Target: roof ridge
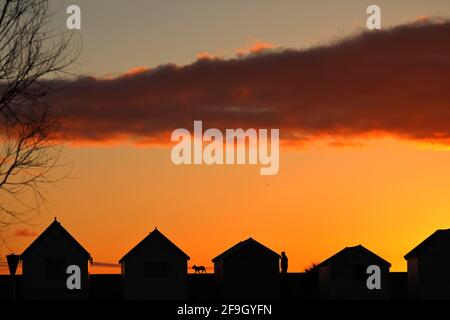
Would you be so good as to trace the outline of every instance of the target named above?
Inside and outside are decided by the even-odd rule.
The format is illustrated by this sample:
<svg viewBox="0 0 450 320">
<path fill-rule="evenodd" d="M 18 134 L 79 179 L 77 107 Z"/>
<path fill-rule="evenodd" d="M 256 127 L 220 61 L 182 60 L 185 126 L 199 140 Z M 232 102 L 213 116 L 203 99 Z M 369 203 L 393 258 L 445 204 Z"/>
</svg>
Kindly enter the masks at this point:
<svg viewBox="0 0 450 320">
<path fill-rule="evenodd" d="M 190 260 L 190 257 L 182 250 L 168 238 L 160 231 L 156 228 L 152 231 L 140 241 L 123 256 L 119 261 L 119 263 L 121 263 L 132 255 L 146 242 L 153 239 L 155 236 L 159 236 L 161 238 L 166 242 L 179 253 L 183 255 L 184 255 L 187 260 Z"/>
<path fill-rule="evenodd" d="M 437 229 L 426 238 L 422 242 L 417 245 L 404 256 L 404 259 L 407 260 L 411 257 L 418 255 L 420 251 L 424 250 L 427 247 L 437 240 L 438 237 L 444 233 L 446 233 L 450 232 L 450 228 L 446 229 Z"/>
<path fill-rule="evenodd" d="M 233 253 L 238 250 L 244 245 L 248 243 L 253 243 L 258 246 L 271 253 L 280 257 L 280 255 L 274 251 L 251 237 L 250 237 L 245 240 L 243 240 L 237 243 L 231 247 L 227 249 L 217 256 L 211 260 L 214 262 L 220 259 Z"/>
<path fill-rule="evenodd" d="M 34 249 L 53 229 L 58 230 L 71 241 L 88 256 L 88 259 L 92 259 L 92 258 L 89 252 L 70 234 L 61 224 L 55 217 L 54 221 L 28 246 L 22 253 L 21 255 L 21 259 Z"/>
<path fill-rule="evenodd" d="M 358 245 L 350 247 L 346 247 L 343 249 L 337 252 L 328 258 L 323 261 L 319 264 L 318 263 L 318 267 L 323 266 L 327 266 L 331 264 L 345 259 L 354 252 L 355 249 L 361 249 L 365 252 L 372 255 L 376 258 L 386 263 L 390 266 L 391 265 L 388 261 L 384 259 L 365 247 L 361 244 Z"/>
</svg>

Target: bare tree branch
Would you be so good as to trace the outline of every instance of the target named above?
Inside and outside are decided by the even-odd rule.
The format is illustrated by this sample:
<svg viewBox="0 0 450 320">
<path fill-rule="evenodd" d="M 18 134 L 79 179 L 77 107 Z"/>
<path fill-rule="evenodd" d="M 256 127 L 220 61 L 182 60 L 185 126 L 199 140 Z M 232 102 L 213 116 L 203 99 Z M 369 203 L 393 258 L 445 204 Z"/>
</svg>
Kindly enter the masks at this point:
<svg viewBox="0 0 450 320">
<path fill-rule="evenodd" d="M 52 28 L 50 22 L 55 13 L 50 12 L 48 0 L 0 0 L 0 233 L 8 227 L 14 224 L 26 223 L 39 212 L 40 207 L 45 202 L 44 185 L 60 180 L 66 175 L 55 175 L 53 171 L 59 164 L 61 145 L 55 134 L 58 122 L 55 109 L 49 104 L 47 96 L 57 88 L 52 87 L 52 79 L 59 79 L 78 56 L 80 50 L 72 45 L 72 34 L 68 31 L 60 32 Z"/>
</svg>

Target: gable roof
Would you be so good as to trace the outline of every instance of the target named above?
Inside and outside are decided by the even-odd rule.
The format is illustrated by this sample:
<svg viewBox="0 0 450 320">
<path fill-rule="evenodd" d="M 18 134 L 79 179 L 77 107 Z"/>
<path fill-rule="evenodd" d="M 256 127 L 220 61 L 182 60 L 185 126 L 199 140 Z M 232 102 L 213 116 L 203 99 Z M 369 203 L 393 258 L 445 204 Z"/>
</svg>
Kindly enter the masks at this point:
<svg viewBox="0 0 450 320">
<path fill-rule="evenodd" d="M 280 259 L 280 255 L 257 241 L 250 237 L 246 240 L 240 242 L 225 251 L 219 255 L 212 259 L 212 262 L 217 262 L 215 261 L 221 260 L 228 257 L 234 253 L 244 248 L 252 245 L 262 249 L 267 252 L 267 253 L 275 256 Z"/>
<path fill-rule="evenodd" d="M 377 255 L 363 246 L 361 245 L 351 247 L 347 247 L 343 249 L 329 258 L 325 260 L 316 267 L 321 267 L 333 265 L 333 264 L 338 263 L 345 260 L 353 255 L 357 253 L 362 253 L 371 255 L 373 258 L 378 260 L 383 264 L 387 264 L 390 268 L 391 264 L 390 263 Z"/>
<path fill-rule="evenodd" d="M 60 233 L 66 238 L 85 255 L 88 260 L 92 260 L 92 258 L 88 251 L 61 225 L 59 221 L 55 217 L 54 221 L 27 247 L 21 255 L 22 260 L 31 252 L 43 242 L 47 238 L 55 232 Z"/>
<path fill-rule="evenodd" d="M 403 257 L 407 260 L 412 257 L 416 256 L 425 250 L 436 241 L 444 236 L 446 236 L 450 237 L 450 229 L 438 229 L 431 235 L 413 249 Z"/>
<path fill-rule="evenodd" d="M 186 260 L 190 260 L 190 257 L 165 236 L 164 236 L 156 227 L 154 231 L 153 231 L 141 241 L 126 254 L 119 260 L 119 263 L 122 263 L 133 255 L 142 247 L 148 242 L 155 241 L 161 242 L 166 244 L 176 252 L 180 255 L 182 255 Z"/>
</svg>

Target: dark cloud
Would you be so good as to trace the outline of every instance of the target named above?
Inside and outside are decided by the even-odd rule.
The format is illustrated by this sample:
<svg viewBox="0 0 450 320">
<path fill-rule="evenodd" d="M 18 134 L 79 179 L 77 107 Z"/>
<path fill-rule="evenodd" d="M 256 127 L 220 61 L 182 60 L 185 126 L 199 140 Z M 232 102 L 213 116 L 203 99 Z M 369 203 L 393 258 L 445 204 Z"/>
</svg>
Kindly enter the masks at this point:
<svg viewBox="0 0 450 320">
<path fill-rule="evenodd" d="M 14 231 L 13 236 L 18 237 L 32 237 L 36 236 L 36 234 L 35 232 L 25 228 L 21 228 L 23 229 L 18 229 Z"/>
<path fill-rule="evenodd" d="M 327 45 L 303 50 L 285 49 L 269 49 L 233 59 L 202 58 L 187 66 L 163 65 L 151 70 L 142 69 L 113 79 L 101 79 L 85 78 L 76 80 L 65 90 L 59 92 L 52 98 L 62 110 L 63 134 L 72 141 L 132 140 L 136 142 L 169 142 L 171 131 L 177 128 L 192 128 L 193 120 L 203 120 L 204 127 L 233 128 L 280 128 L 281 137 L 290 142 L 309 141 L 325 137 L 348 138 L 384 135 L 446 143 L 450 137 L 450 21 L 422 21 L 382 31 L 367 32 Z"/>
</svg>

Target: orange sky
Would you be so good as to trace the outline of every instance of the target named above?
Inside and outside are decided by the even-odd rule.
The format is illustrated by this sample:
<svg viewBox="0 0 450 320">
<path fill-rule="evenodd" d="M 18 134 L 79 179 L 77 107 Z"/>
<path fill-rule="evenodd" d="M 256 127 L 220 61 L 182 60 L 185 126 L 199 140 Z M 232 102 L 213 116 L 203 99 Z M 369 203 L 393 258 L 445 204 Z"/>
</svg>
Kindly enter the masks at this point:
<svg viewBox="0 0 450 320">
<path fill-rule="evenodd" d="M 283 147 L 280 154 L 280 172 L 274 176 L 261 176 L 257 166 L 174 166 L 170 160 L 170 147 L 138 146 L 125 143 L 108 144 L 101 140 L 66 145 L 63 160 L 73 166 L 69 178 L 45 188 L 49 204 L 31 224 L 12 227 L 6 237 L 11 251 L 20 253 L 57 217 L 64 227 L 85 247 L 97 262 L 114 263 L 156 227 L 191 257 L 190 264 L 212 266 L 211 259 L 236 243 L 251 236 L 277 252 L 287 251 L 290 271 L 301 271 L 312 263 L 318 263 L 345 247 L 361 244 L 392 263 L 392 271 L 406 271 L 404 255 L 438 228 L 450 228 L 450 153 L 447 149 L 396 138 L 360 138 L 350 145 L 331 146 L 320 140 L 321 128 L 307 127 L 316 120 L 312 116 L 303 128 L 317 129 L 317 137 L 304 146 Z M 299 1 L 280 6 L 273 1 L 261 1 L 257 11 L 249 2 L 227 1 L 211 12 L 201 8 L 212 4 L 192 5 L 199 10 L 174 9 L 175 2 L 162 1 L 158 10 L 146 7 L 157 2 L 139 1 L 147 9 L 123 8 L 118 1 L 106 13 L 101 0 L 93 2 L 80 1 L 82 10 L 89 10 L 83 25 L 83 52 L 80 58 L 80 72 L 101 79 L 114 79 L 117 74 L 126 74 L 129 80 L 141 71 L 152 70 L 160 64 L 170 62 L 184 67 L 199 57 L 232 56 L 259 43 L 261 47 L 276 46 L 302 48 L 340 38 L 364 27 L 366 2 L 362 1 L 335 1 L 331 2 Z M 438 79 L 415 77 L 405 73 L 388 83 L 380 82 L 380 93 L 390 93 L 371 100 L 383 104 L 382 98 L 394 98 L 385 107 L 386 122 L 380 126 L 392 133 L 407 134 L 413 124 L 417 135 L 433 133 L 433 125 L 449 130 L 446 120 L 448 100 L 437 95 L 433 106 L 411 98 L 414 93 L 420 98 L 427 97 L 427 87 L 396 87 L 398 83 L 419 81 L 434 86 L 435 92 L 446 91 L 441 81 L 449 78 L 444 70 Z M 450 14 L 450 2 L 434 1 L 381 1 L 385 25 L 395 25 L 433 14 Z M 142 128 L 128 124 L 135 119 L 123 117 L 122 100 L 116 98 L 100 84 L 97 92 L 106 93 L 116 105 L 117 134 Z M 391 111 L 396 102 L 402 102 L 403 111 L 415 106 L 414 121 L 396 126 L 390 120 L 405 120 Z M 316 96 L 310 96 L 310 102 L 324 96 L 323 105 L 306 107 L 327 107 L 343 96 L 339 90 L 332 95 L 320 95 L 321 86 Z M 363 102 L 369 94 L 366 80 L 357 77 L 348 85 L 362 89 L 358 97 Z M 344 117 L 350 129 L 358 131 L 361 119 Z M 80 137 L 85 138 L 97 133 L 88 122 Z M 118 268 L 94 267 L 91 272 L 120 272 Z M 346 74 L 339 69 L 332 78 L 345 87 L 345 81 L 335 80 Z M 401 88 L 410 100 L 394 100 Z M 154 97 L 150 94 L 136 106 L 138 110 Z M 111 106 L 107 100 L 103 105 L 94 103 L 92 109 Z M 74 102 L 72 113 L 78 116 L 79 106 Z M 110 123 L 104 125 L 94 128 L 108 131 Z M 253 88 L 257 89 L 261 81 L 258 75 Z M 292 125 L 288 112 L 284 124 Z M 424 132 L 421 119 L 429 125 Z M 173 97 L 170 85 L 166 96 Z M 435 106 L 440 106 L 440 112 L 433 112 Z M 75 130 L 79 124 L 71 118 Z M 79 98 L 75 89 L 72 99 Z M 87 117 L 92 115 L 92 110 L 86 110 Z M 281 103 L 280 110 L 289 110 Z M 134 91 L 129 91 L 133 103 Z M 4 266 L 0 265 L 0 272 L 5 272 Z M 378 65 L 370 65 L 378 72 Z M 123 12 L 123 19 L 116 18 Z M 366 63 L 363 57 L 358 63 Z M 333 90 L 331 83 L 326 89 Z"/>
<path fill-rule="evenodd" d="M 90 252 L 96 261 L 115 263 L 130 249 L 156 226 L 191 256 L 191 264 L 211 266 L 211 259 L 236 242 L 251 236 L 276 251 L 286 251 L 290 259 L 290 271 L 301 271 L 311 263 L 321 261 L 344 247 L 361 243 L 392 263 L 392 270 L 403 271 L 407 268 L 402 256 L 436 229 L 450 227 L 448 192 L 450 187 L 450 170 L 446 169 L 450 161 L 450 153 L 411 143 L 385 139 L 367 142 L 361 147 L 325 147 L 317 144 L 304 150 L 282 149 L 280 171 L 277 176 L 260 176 L 257 166 L 175 166 L 170 163 L 170 148 L 99 147 L 69 148 L 66 157 L 76 164 L 70 178 L 47 190 L 51 205 L 35 222 L 37 227 L 26 227 L 39 234 L 57 216 L 61 222 Z M 11 248 L 19 253 L 32 241 L 34 237 L 16 237 L 10 231 Z M 95 267 L 92 272 L 118 272 L 120 269 Z"/>
</svg>

